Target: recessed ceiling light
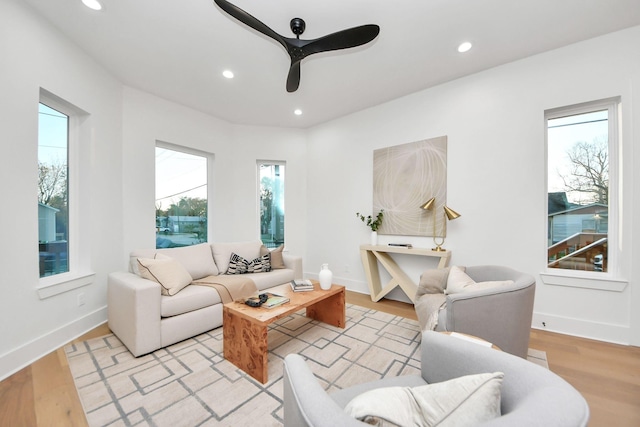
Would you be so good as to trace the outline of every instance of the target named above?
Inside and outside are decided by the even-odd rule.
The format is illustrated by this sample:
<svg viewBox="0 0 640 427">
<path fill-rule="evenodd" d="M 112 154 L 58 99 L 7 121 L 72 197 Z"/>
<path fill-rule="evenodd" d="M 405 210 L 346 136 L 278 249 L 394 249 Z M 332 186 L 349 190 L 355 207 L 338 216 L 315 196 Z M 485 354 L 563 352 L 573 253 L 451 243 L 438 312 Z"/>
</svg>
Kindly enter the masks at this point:
<svg viewBox="0 0 640 427">
<path fill-rule="evenodd" d="M 225 78 L 230 79 L 234 78 L 234 73 L 232 71 L 228 70 L 224 70 L 222 74 Z"/>
<path fill-rule="evenodd" d="M 471 49 L 472 45 L 470 42 L 462 42 L 458 47 L 458 52 L 463 53 L 468 51 Z"/>
<path fill-rule="evenodd" d="M 295 111 L 294 109 L 294 114 L 298 116 L 302 115 L 302 110 L 300 109 L 296 109 Z"/>
<path fill-rule="evenodd" d="M 102 7 L 101 3 L 97 0 L 82 0 L 82 3 L 89 8 L 97 11 L 102 9 Z"/>
</svg>

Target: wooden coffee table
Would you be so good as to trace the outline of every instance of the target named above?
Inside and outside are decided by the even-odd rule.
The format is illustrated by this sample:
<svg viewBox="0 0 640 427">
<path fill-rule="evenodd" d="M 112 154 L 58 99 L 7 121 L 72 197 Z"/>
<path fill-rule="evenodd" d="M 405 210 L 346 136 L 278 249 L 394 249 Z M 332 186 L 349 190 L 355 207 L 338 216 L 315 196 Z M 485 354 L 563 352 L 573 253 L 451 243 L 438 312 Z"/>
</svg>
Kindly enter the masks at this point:
<svg viewBox="0 0 640 427">
<path fill-rule="evenodd" d="M 334 284 L 329 290 L 321 290 L 318 283 L 314 282 L 314 290 L 305 292 L 293 292 L 288 283 L 267 290 L 270 292 L 290 298 L 290 302 L 270 309 L 262 307 L 251 307 L 241 302 L 233 302 L 223 305 L 223 350 L 225 358 L 257 380 L 264 384 L 268 379 L 267 363 L 268 357 L 268 350 L 267 337 L 268 325 L 306 307 L 306 316 L 319 321 L 341 328 L 345 328 L 345 290 L 344 286 Z"/>
</svg>

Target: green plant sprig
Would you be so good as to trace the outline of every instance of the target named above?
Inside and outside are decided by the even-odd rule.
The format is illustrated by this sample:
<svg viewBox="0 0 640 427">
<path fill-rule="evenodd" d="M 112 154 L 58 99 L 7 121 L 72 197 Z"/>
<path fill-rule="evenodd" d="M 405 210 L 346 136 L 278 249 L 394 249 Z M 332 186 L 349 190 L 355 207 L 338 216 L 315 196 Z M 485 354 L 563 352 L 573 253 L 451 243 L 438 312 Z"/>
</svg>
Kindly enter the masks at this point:
<svg viewBox="0 0 640 427">
<path fill-rule="evenodd" d="M 377 231 L 382 224 L 384 213 L 383 215 L 384 210 L 381 210 L 377 215 L 374 221 L 373 217 L 371 215 L 365 216 L 359 213 L 356 213 L 356 216 L 364 223 L 369 227 L 370 227 L 372 231 Z"/>
</svg>

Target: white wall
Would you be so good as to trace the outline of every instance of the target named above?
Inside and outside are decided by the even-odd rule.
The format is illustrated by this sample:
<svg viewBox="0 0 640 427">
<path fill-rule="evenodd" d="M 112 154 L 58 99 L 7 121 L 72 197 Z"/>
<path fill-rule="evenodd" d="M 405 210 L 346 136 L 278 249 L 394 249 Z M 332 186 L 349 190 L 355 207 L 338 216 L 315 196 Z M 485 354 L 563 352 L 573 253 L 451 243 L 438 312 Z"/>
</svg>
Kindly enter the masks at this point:
<svg viewBox="0 0 640 427">
<path fill-rule="evenodd" d="M 536 275 L 538 283 L 535 307 L 534 328 L 546 321 L 547 329 L 618 342 L 640 344 L 638 315 L 632 323 L 632 306 L 637 307 L 640 301 L 634 289 L 639 267 L 631 265 L 632 253 L 638 253 L 639 223 L 633 229 L 632 206 L 638 207 L 638 187 L 634 185 L 634 166 L 639 164 L 636 133 L 640 120 L 637 112 L 640 60 L 637 47 L 640 40 L 640 26 L 496 68 L 405 97 L 316 127 L 309 130 L 309 159 L 318 165 L 318 173 L 309 175 L 308 245 L 305 266 L 309 274 L 317 274 L 321 263 L 329 262 L 336 281 L 368 294 L 358 250 L 360 244 L 368 242 L 368 229 L 355 218 L 355 212 L 370 212 L 372 203 L 372 156 L 375 149 L 444 135 L 448 135 L 448 205 L 463 215 L 449 225 L 445 247 L 453 251 L 452 265 L 502 264 Z M 623 106 L 623 199 L 621 249 L 623 253 L 619 277 L 630 281 L 622 293 L 542 284 L 538 275 L 545 270 L 546 239 L 545 134 L 543 114 L 544 110 L 621 95 Z M 425 267 L 435 264 L 435 259 L 398 255 L 397 260 L 416 281 Z M 419 247 L 433 247 L 431 238 L 381 236 L 381 243 L 408 241 Z M 401 290 L 393 297 L 407 300 Z"/>
<path fill-rule="evenodd" d="M 257 160 L 286 161 L 285 211 L 286 215 L 285 237 L 286 248 L 290 253 L 304 255 L 306 243 L 305 237 L 307 196 L 306 192 L 307 158 L 304 131 L 298 130 L 260 127 L 234 126 L 212 117 L 127 87 L 124 92 L 124 108 L 123 167 L 124 189 L 123 193 L 125 218 L 124 230 L 125 238 L 123 258 L 133 249 L 153 247 L 155 243 L 155 194 L 154 151 L 157 140 L 214 154 L 214 182 L 209 188 L 209 196 L 213 201 L 211 221 L 213 229 L 208 241 L 231 241 L 254 240 L 259 238 L 259 217 L 257 193 Z"/>
<path fill-rule="evenodd" d="M 43 20 L 18 1 L 0 1 L 0 90 L 2 97 L 0 104 L 0 138 L 3 154 L 0 160 L 0 185 L 3 203 L 0 215 L 3 240 L 0 271 L 0 310 L 2 324 L 0 342 L 0 378 L 54 349 L 70 339 L 94 327 L 106 318 L 106 274 L 119 266 L 122 241 L 121 85 L 92 60 L 64 39 Z M 43 299 L 37 291 L 39 285 L 38 238 L 38 223 L 36 205 L 37 181 L 38 105 L 41 87 L 89 113 L 85 126 L 89 137 L 82 141 L 79 152 L 81 180 L 78 184 L 82 203 L 80 209 L 82 218 L 81 233 L 88 243 L 82 251 L 95 275 L 92 284 Z M 84 292 L 85 305 L 78 306 L 77 295 Z"/>
</svg>

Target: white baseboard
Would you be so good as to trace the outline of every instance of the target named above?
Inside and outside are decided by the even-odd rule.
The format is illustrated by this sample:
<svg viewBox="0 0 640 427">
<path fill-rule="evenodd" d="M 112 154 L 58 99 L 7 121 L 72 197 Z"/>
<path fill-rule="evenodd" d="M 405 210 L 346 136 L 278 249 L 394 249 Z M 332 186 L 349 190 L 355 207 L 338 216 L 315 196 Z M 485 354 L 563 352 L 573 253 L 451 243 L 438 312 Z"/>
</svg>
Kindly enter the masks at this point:
<svg viewBox="0 0 640 427">
<path fill-rule="evenodd" d="M 532 320 L 532 328 L 568 335 L 624 345 L 630 345 L 631 341 L 631 326 L 589 321 L 590 320 L 572 318 L 538 312 L 534 312 Z M 344 285 L 351 291 L 369 295 L 370 294 L 366 282 L 342 277 L 336 277 L 334 274 L 333 283 Z M 399 298 L 395 295 L 388 295 L 393 299 L 405 302 L 405 295 L 402 293 Z M 317 273 L 305 273 L 305 277 L 317 280 Z"/>
<path fill-rule="evenodd" d="M 367 283 L 364 281 L 351 279 L 338 276 L 333 275 L 332 283 L 341 285 L 345 286 L 348 290 L 360 293 L 370 294 Z M 318 273 L 306 272 L 304 274 L 304 278 L 309 279 L 315 280 L 319 280 Z"/>
<path fill-rule="evenodd" d="M 630 345 L 630 327 L 627 325 L 620 325 L 589 321 L 589 320 L 565 317 L 543 313 L 534 312 L 532 320 L 532 328 L 563 334 L 607 342 L 626 345 Z"/>
<path fill-rule="evenodd" d="M 0 381 L 6 378 L 53 351 L 54 351 L 76 338 L 91 330 L 107 321 L 107 307 L 105 306 L 78 319 L 45 334 L 40 337 L 33 340 L 0 356 Z"/>
</svg>

